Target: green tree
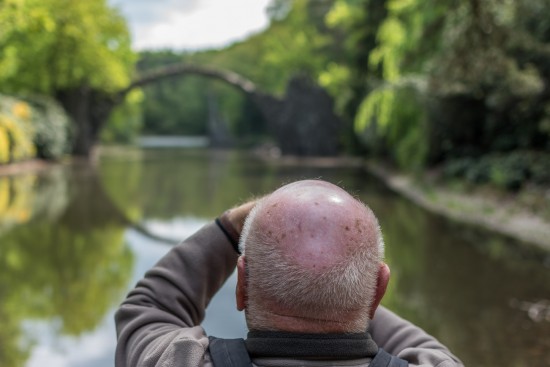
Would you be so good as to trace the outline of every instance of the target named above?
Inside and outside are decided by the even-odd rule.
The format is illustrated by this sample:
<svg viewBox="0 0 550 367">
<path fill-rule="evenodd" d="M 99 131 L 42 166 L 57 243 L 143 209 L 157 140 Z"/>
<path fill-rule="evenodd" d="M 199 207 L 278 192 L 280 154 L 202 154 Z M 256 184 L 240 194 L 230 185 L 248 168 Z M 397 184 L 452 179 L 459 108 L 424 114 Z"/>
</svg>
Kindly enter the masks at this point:
<svg viewBox="0 0 550 367">
<path fill-rule="evenodd" d="M 113 9 L 109 8 L 104 0 L 78 2 L 67 0 L 5 0 L 0 3 L 0 26 L 3 31 L 0 35 L 0 64 L 10 66 L 0 68 L 0 85 L 3 90 L 11 92 L 29 92 L 55 95 L 63 91 L 85 87 L 105 91 L 114 91 L 123 87 L 129 82 L 135 57 L 130 47 L 130 40 L 124 19 Z"/>
<path fill-rule="evenodd" d="M 93 145 L 110 112 L 104 102 L 113 96 L 109 95 L 124 87 L 129 83 L 135 62 L 135 55 L 131 49 L 129 35 L 125 21 L 116 11 L 108 6 L 105 0 L 81 1 L 59 0 L 3 0 L 0 5 L 0 88 L 3 92 L 29 94 L 39 93 L 55 97 L 73 119 L 75 124 L 75 138 L 72 150 L 76 154 L 87 154 Z"/>
<path fill-rule="evenodd" d="M 506 2 L 473 0 L 464 2 L 451 1 L 381 0 L 337 0 L 326 18 L 327 25 L 347 35 L 343 48 L 347 57 L 337 59 L 321 75 L 320 81 L 333 93 L 342 114 L 354 118 L 356 131 L 371 154 L 388 158 L 404 169 L 420 168 L 461 157 L 478 157 L 491 152 L 508 152 L 519 149 L 541 151 L 550 149 L 549 89 L 550 73 L 547 61 L 550 27 L 542 15 L 550 11 L 550 2 L 543 0 L 524 2 L 515 0 Z"/>
</svg>

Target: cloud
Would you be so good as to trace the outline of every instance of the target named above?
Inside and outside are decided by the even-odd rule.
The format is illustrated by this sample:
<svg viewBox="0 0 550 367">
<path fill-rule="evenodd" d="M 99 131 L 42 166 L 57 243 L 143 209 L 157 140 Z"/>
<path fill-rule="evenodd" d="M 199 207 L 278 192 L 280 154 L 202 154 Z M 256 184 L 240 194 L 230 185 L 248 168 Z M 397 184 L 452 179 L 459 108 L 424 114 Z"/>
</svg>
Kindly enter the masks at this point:
<svg viewBox="0 0 550 367">
<path fill-rule="evenodd" d="M 268 19 L 265 10 L 271 0 L 233 0 L 229 1 L 213 0 L 158 0 L 154 1 L 144 0 L 111 0 L 110 4 L 119 8 L 128 21 L 133 39 L 133 45 L 137 50 L 166 48 L 183 49 L 197 49 L 221 47 L 267 27 Z"/>
<path fill-rule="evenodd" d="M 149 25 L 163 21 L 166 17 L 175 12 L 191 12 L 197 7 L 201 0 L 158 0 L 154 1 L 146 0 L 110 0 L 109 4 L 121 10 L 124 15 L 131 25 L 139 25 L 137 26 Z"/>
</svg>

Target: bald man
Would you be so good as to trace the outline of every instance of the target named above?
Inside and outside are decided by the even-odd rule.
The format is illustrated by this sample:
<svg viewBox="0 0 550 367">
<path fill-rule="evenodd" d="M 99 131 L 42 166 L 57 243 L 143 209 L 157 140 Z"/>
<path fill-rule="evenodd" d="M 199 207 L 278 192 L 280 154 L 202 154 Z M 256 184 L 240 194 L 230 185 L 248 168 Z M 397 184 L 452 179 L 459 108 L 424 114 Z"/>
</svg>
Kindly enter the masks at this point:
<svg viewBox="0 0 550 367">
<path fill-rule="evenodd" d="M 378 366 L 384 360 L 384 366 L 396 365 L 449 367 L 463 364 L 434 338 L 379 305 L 389 280 L 389 269 L 383 262 L 384 245 L 377 219 L 369 208 L 335 185 L 319 180 L 307 180 L 292 183 L 255 202 L 248 203 L 228 211 L 173 249 L 150 270 L 129 295 L 116 314 L 118 341 L 116 355 L 116 366 L 271 366 Z M 237 265 L 236 307 L 244 311 L 249 332 L 247 340 L 236 344 L 206 336 L 201 326 L 206 306 Z"/>
</svg>

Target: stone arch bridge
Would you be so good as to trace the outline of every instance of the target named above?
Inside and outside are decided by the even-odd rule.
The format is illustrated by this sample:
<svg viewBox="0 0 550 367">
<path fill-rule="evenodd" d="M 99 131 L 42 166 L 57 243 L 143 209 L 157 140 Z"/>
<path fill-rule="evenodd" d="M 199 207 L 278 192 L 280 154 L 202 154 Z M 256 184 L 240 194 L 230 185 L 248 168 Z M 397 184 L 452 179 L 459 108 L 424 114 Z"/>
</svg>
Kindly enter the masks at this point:
<svg viewBox="0 0 550 367">
<path fill-rule="evenodd" d="M 108 94 L 85 87 L 59 92 L 56 97 L 75 123 L 75 135 L 73 143 L 73 154 L 79 156 L 89 156 L 97 142 L 101 130 L 105 125 L 114 107 L 123 102 L 126 95 L 132 90 L 170 78 L 188 75 L 197 75 L 218 80 L 231 86 L 243 93 L 256 105 L 264 117 L 270 132 L 284 155 L 311 156 L 333 156 L 339 152 L 341 138 L 344 126 L 333 110 L 333 100 L 324 90 L 306 78 L 296 77 L 289 81 L 285 96 L 279 97 L 263 92 L 250 80 L 234 72 L 184 64 L 175 64 L 147 72 L 134 81 L 127 88 Z"/>
</svg>

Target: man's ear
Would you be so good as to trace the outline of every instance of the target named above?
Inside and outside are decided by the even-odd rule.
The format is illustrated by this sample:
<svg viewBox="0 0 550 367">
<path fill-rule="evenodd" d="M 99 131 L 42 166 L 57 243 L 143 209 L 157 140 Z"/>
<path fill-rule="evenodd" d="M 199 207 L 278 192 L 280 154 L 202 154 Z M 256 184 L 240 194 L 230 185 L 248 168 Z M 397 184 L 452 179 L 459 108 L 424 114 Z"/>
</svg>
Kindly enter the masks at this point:
<svg viewBox="0 0 550 367">
<path fill-rule="evenodd" d="M 369 317 L 371 320 L 374 316 L 375 312 L 379 305 L 386 291 L 387 286 L 389 282 L 390 276 L 390 270 L 387 264 L 381 262 L 378 273 L 377 284 L 376 290 L 374 298 L 372 305 L 370 309 Z"/>
<path fill-rule="evenodd" d="M 237 278 L 236 297 L 237 310 L 242 311 L 246 308 L 247 293 L 246 274 L 246 261 L 245 256 L 239 256 L 237 264 Z"/>
</svg>

